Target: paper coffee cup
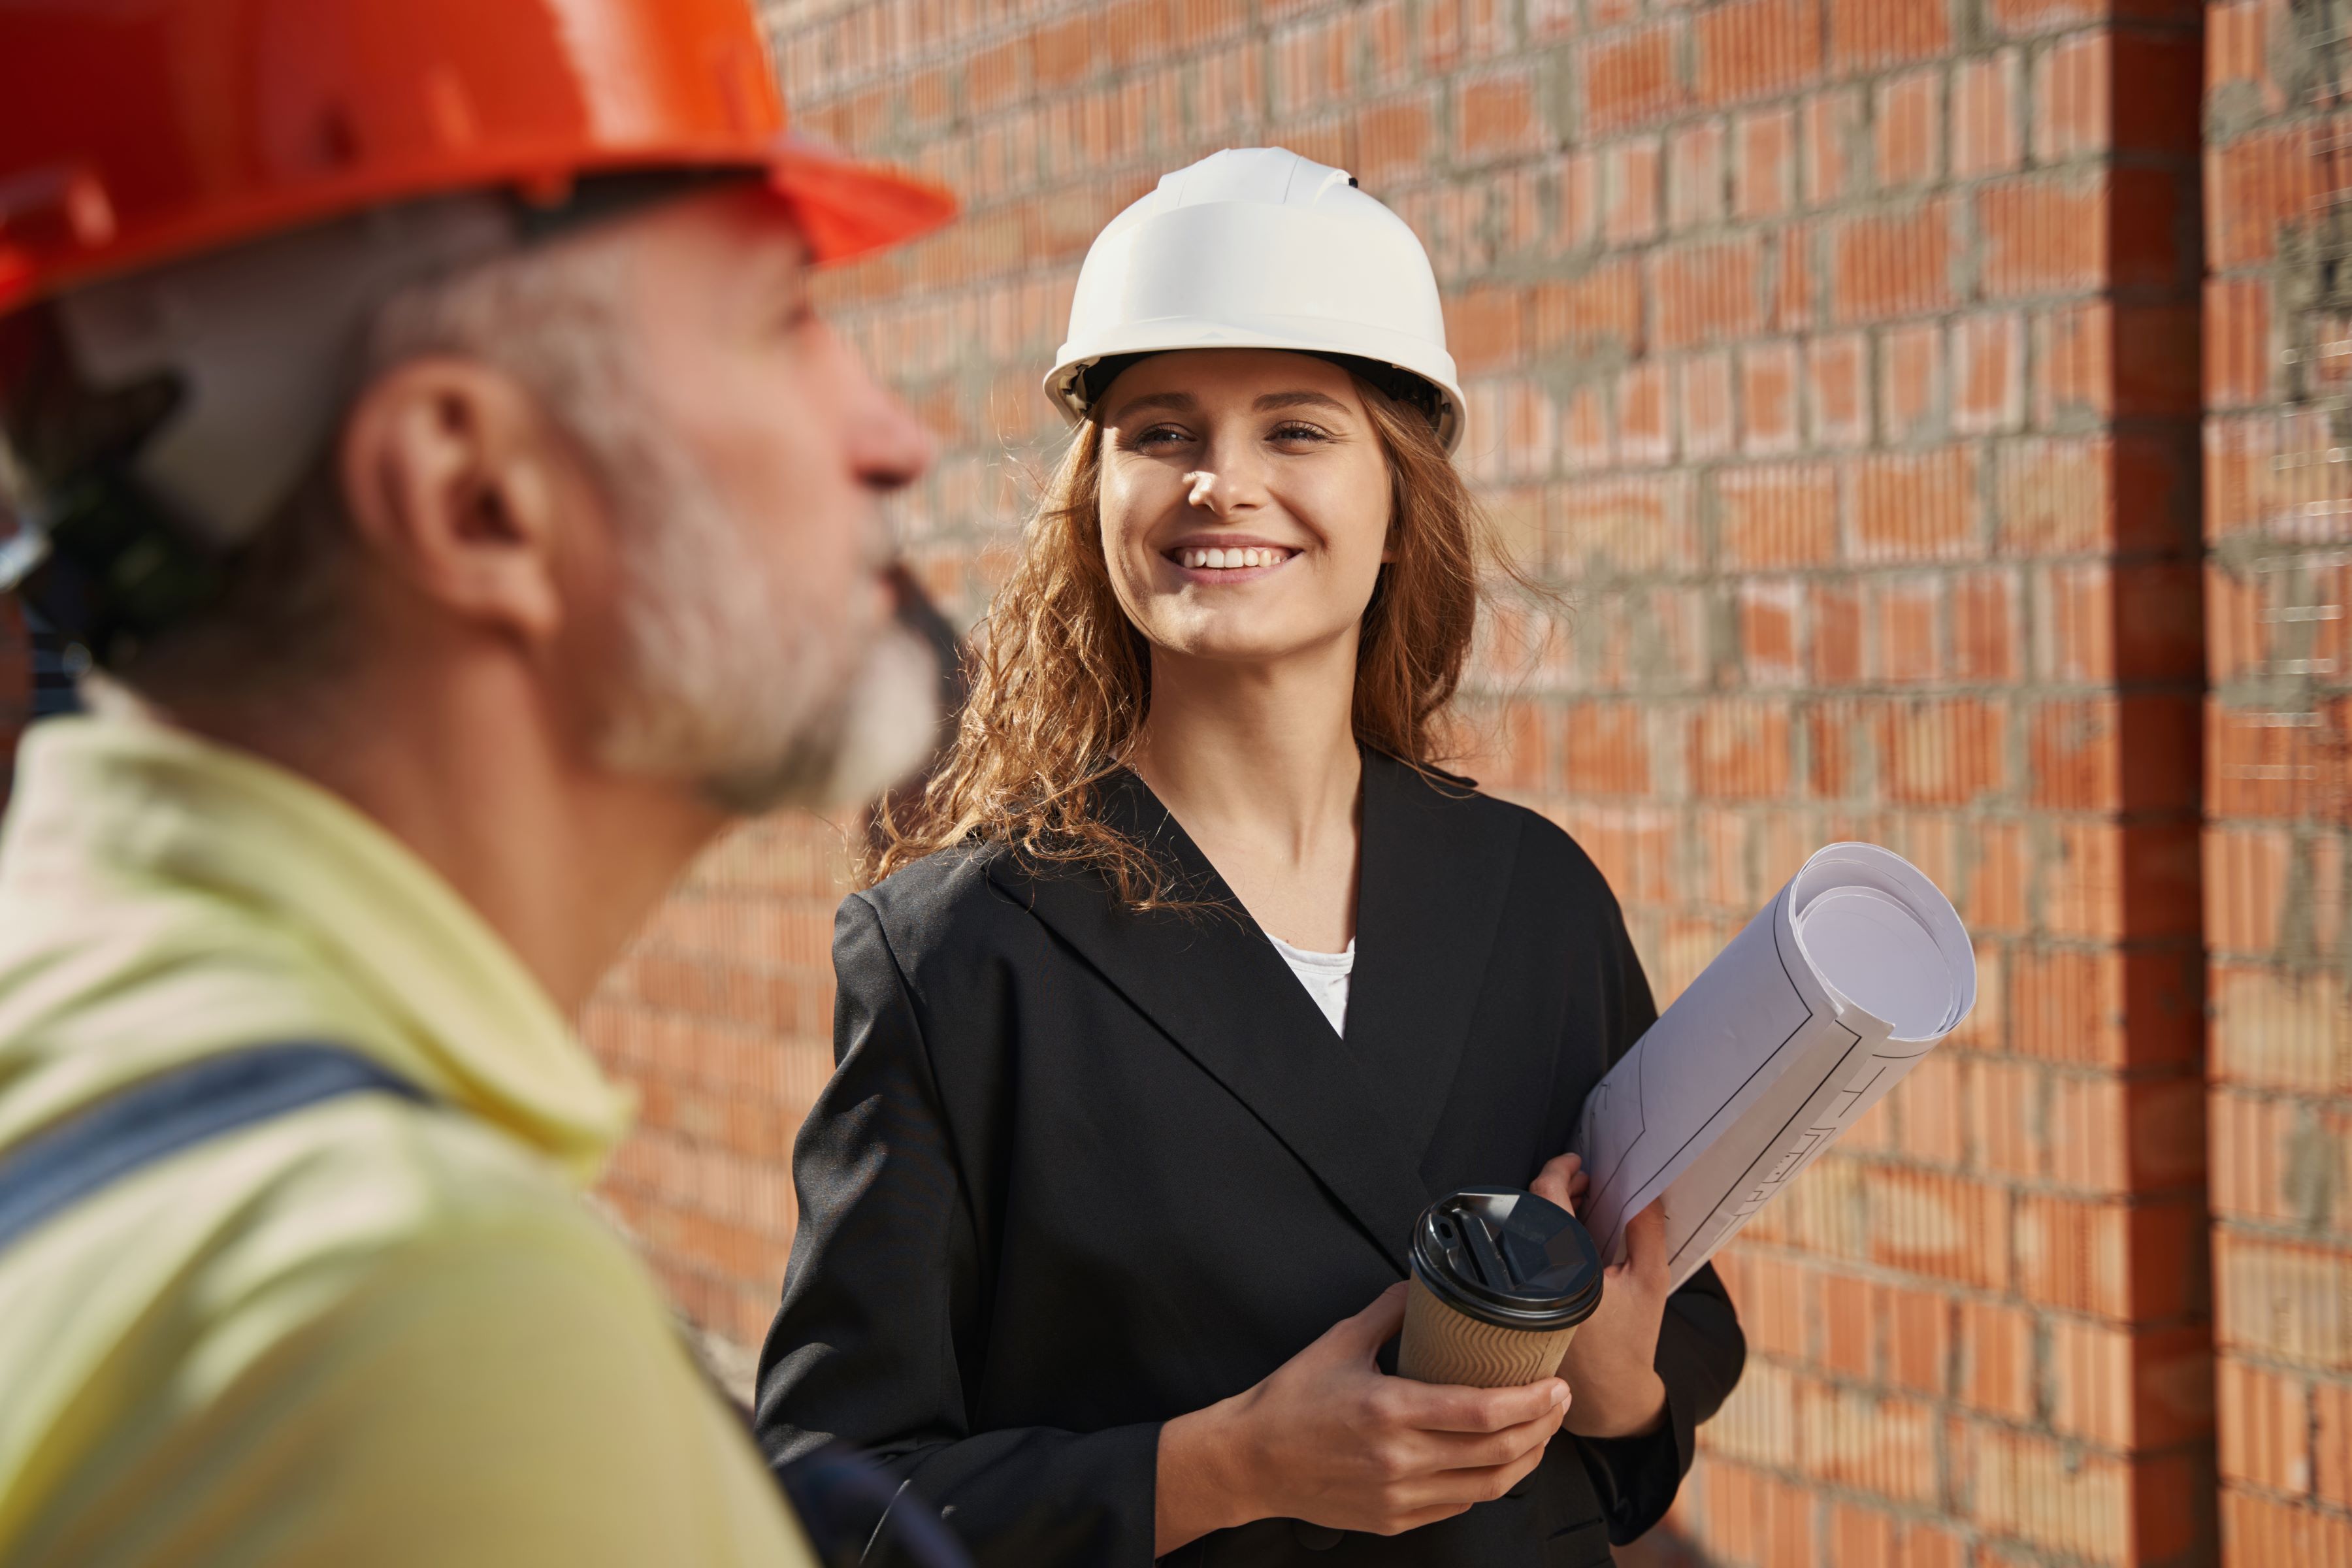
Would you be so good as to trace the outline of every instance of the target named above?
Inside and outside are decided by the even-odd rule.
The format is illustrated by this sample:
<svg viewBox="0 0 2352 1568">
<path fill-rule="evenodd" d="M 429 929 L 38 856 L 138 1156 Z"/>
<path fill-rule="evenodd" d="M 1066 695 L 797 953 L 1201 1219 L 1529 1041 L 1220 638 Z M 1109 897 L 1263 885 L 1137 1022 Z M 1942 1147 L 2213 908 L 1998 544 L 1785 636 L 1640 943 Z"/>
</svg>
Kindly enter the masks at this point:
<svg viewBox="0 0 2352 1568">
<path fill-rule="evenodd" d="M 1398 1361 L 1398 1374 L 1424 1382 L 1496 1387 L 1528 1384 L 1554 1374 L 1579 1326 L 1597 1309 L 1602 1296 L 1602 1265 L 1591 1237 L 1574 1215 L 1532 1193 L 1501 1188 L 1465 1188 L 1427 1207 L 1417 1222 L 1411 1254 L 1412 1279 Z"/>
</svg>

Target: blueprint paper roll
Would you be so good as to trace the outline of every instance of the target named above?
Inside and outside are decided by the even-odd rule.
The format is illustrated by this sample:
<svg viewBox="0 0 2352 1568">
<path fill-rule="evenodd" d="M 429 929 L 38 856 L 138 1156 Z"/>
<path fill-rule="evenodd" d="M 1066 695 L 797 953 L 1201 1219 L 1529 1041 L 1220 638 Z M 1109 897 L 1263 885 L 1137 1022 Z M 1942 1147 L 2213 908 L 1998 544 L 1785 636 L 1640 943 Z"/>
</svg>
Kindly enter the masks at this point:
<svg viewBox="0 0 2352 1568">
<path fill-rule="evenodd" d="M 1677 1286 L 1966 1018 L 1976 998 L 1976 967 L 1970 941 L 1949 900 L 1907 860 L 1878 846 L 1841 842 L 1818 850 L 1589 1094 L 1573 1146 L 1591 1177 L 1583 1217 L 1606 1260 L 1622 1260 L 1624 1221 L 1663 1194 L 1671 1280 Z"/>
</svg>

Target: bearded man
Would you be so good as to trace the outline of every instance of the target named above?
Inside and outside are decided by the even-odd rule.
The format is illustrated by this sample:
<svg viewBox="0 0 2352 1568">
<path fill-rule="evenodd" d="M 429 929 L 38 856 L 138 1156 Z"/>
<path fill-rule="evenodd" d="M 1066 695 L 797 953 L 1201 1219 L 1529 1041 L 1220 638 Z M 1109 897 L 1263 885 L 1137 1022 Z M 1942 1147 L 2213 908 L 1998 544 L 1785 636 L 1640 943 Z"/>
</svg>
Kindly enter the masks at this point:
<svg viewBox="0 0 2352 1568">
<path fill-rule="evenodd" d="M 24 742 L 0 849 L 0 1563 L 806 1563 L 809 1546 L 733 1416 L 698 1379 L 644 1268 L 579 1199 L 627 1118 L 566 1021 L 697 850 L 743 813 L 856 800 L 901 776 L 931 742 L 937 664 L 901 622 L 879 498 L 923 472 L 929 441 L 811 308 L 809 268 L 935 227 L 951 209 L 936 190 L 782 141 L 782 114 L 744 0 L 163 0 L 131 6 L 0 2 L 0 510 L 16 516 L 0 570 L 95 660 L 85 716 L 38 724 Z"/>
</svg>

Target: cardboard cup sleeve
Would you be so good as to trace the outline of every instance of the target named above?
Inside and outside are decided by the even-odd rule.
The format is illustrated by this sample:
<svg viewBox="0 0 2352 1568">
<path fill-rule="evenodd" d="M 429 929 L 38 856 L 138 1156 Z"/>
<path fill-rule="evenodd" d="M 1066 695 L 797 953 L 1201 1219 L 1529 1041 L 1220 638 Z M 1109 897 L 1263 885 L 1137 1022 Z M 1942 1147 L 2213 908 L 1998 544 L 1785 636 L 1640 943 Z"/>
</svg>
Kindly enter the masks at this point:
<svg viewBox="0 0 2352 1568">
<path fill-rule="evenodd" d="M 1580 1224 L 1564 1210 L 1528 1192 L 1496 1188 L 1464 1189 L 1429 1206 L 1417 1222 L 1412 1256 L 1412 1279 L 1398 1359 L 1398 1374 L 1428 1383 L 1497 1387 L 1528 1384 L 1554 1374 L 1577 1330 L 1600 1304 L 1603 1273 L 1595 1246 Z"/>
</svg>

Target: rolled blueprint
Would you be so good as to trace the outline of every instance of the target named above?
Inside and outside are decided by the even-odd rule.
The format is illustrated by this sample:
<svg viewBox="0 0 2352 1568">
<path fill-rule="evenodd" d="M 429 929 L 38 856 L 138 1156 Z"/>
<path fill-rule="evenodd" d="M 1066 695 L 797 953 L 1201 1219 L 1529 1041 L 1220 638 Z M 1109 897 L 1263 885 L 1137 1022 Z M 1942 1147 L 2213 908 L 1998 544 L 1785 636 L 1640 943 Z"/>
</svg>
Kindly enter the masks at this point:
<svg viewBox="0 0 2352 1568">
<path fill-rule="evenodd" d="M 1678 1287 L 1788 1182 L 1807 1166 L 1968 1016 L 1976 997 L 1976 963 L 1968 936 L 1949 900 L 1909 862 L 1879 846 L 1840 842 L 1818 850 L 1588 1095 L 1574 1145 L 1591 1178 L 1583 1217 L 1604 1258 L 1613 1265 L 1624 1257 L 1623 1222 L 1663 1194 L 1671 1281 Z"/>
</svg>

